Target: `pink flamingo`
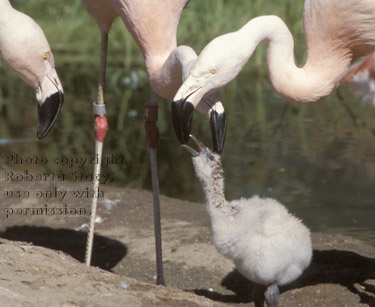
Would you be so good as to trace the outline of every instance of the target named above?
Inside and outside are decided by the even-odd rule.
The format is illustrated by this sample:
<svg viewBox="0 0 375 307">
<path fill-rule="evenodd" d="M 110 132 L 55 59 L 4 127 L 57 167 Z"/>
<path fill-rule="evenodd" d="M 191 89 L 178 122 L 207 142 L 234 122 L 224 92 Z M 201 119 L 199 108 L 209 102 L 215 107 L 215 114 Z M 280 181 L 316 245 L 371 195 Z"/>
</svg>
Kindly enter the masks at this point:
<svg viewBox="0 0 375 307">
<path fill-rule="evenodd" d="M 157 178 L 157 163 L 156 148 L 158 140 L 158 133 L 156 125 L 157 115 L 157 104 L 156 99 L 157 95 L 167 98 L 172 99 L 186 76 L 197 56 L 192 49 L 186 46 L 177 47 L 176 34 L 180 17 L 189 0 L 167 0 L 163 1 L 151 0 L 140 1 L 130 0 L 95 1 L 89 0 L 82 0 L 87 10 L 96 19 L 102 34 L 101 57 L 98 98 L 95 104 L 96 126 L 104 126 L 104 135 L 107 127 L 104 115 L 105 111 L 103 93 L 105 74 L 108 33 L 115 18 L 120 16 L 142 52 L 145 62 L 149 81 L 152 88 L 151 102 L 145 105 L 145 113 L 146 129 L 150 151 L 154 200 L 154 216 L 157 270 L 157 284 L 165 284 L 163 275 L 162 262 L 161 234 L 159 200 L 159 190 Z M 197 105 L 198 110 L 206 114 L 210 118 L 214 148 L 217 152 L 222 152 L 225 136 L 226 124 L 223 108 L 218 93 L 214 93 L 202 99 Z M 93 200 L 92 210 L 85 264 L 90 264 L 96 204 L 96 200 Z M 182 133 L 177 134 L 188 138 L 182 127 L 174 127 Z M 97 143 L 103 143 L 103 137 L 99 141 L 97 136 Z M 99 144 L 96 152 L 102 151 Z"/>
<path fill-rule="evenodd" d="M 306 0 L 304 7 L 304 24 L 307 47 L 307 62 L 301 69 L 295 65 L 293 50 L 293 37 L 284 22 L 276 16 L 263 16 L 252 19 L 238 31 L 217 37 L 206 46 L 197 60 L 188 77 L 175 95 L 173 105 L 182 111 L 173 115 L 177 126 L 183 126 L 185 131 L 189 131 L 192 117 L 192 111 L 203 96 L 224 87 L 236 77 L 251 57 L 257 45 L 264 40 L 268 40 L 267 59 L 270 80 L 276 92 L 287 100 L 303 104 L 319 101 L 330 94 L 338 85 L 354 60 L 373 51 L 375 47 L 375 0 L 348 0 L 344 1 L 328 0 Z"/>
<path fill-rule="evenodd" d="M 0 54 L 6 64 L 24 81 L 35 89 L 38 106 L 38 120 L 37 135 L 39 139 L 44 138 L 52 128 L 56 120 L 62 106 L 64 99 L 64 95 L 62 86 L 55 69 L 53 54 L 43 31 L 33 19 L 26 15 L 14 9 L 11 5 L 8 0 L 0 0 Z"/>
</svg>

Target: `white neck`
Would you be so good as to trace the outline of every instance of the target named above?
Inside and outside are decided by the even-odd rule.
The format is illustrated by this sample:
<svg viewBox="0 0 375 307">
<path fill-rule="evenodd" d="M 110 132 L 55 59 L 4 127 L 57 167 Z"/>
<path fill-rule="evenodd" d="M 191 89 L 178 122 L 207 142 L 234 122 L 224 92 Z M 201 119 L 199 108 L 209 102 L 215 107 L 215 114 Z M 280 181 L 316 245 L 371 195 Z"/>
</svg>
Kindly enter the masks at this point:
<svg viewBox="0 0 375 307">
<path fill-rule="evenodd" d="M 0 7 L 6 6 L 11 7 L 11 5 L 9 1 L 10 0 L 0 0 Z"/>
<path fill-rule="evenodd" d="M 229 206 L 228 202 L 225 198 L 224 191 L 224 184 L 223 171 L 221 165 L 217 165 L 217 167 L 213 170 L 211 176 L 206 176 L 201 173 L 200 168 L 204 167 L 193 158 L 193 162 L 197 175 L 202 183 L 203 189 L 205 193 L 207 205 L 207 209 L 210 216 L 214 223 L 216 217 L 220 218 L 219 217 L 223 215 L 229 216 L 229 215 L 233 214 L 233 209 Z"/>
<path fill-rule="evenodd" d="M 224 191 L 224 181 L 222 177 L 220 178 L 221 177 L 217 178 L 216 178 L 209 183 L 205 185 L 204 189 L 208 206 L 210 211 L 214 210 L 216 211 L 217 209 L 221 211 L 224 211 L 227 205 L 227 202 L 225 198 Z"/>
<path fill-rule="evenodd" d="M 9 10 L 11 10 L 13 9 L 9 1 L 7 0 L 0 0 L 0 22 L 5 21 L 6 21 L 7 17 L 6 19 L 7 14 L 9 14 Z"/>
<path fill-rule="evenodd" d="M 329 95 L 336 87 L 342 75 L 350 65 L 350 59 L 347 57 L 339 57 L 333 48 L 329 49 L 328 47 L 320 52 L 315 49 L 313 53 L 309 50 L 306 64 L 301 68 L 297 67 L 294 61 L 294 43 L 292 35 L 283 21 L 276 16 L 262 16 L 253 19 L 237 32 L 241 40 L 246 41 L 240 45 L 245 45 L 247 57 L 246 62 L 249 59 L 257 45 L 264 40 L 268 40 L 267 60 L 270 79 L 273 86 L 276 92 L 286 99 L 294 102 L 305 103 L 317 101 Z M 252 39 L 250 43 L 247 41 L 250 36 Z"/>
</svg>

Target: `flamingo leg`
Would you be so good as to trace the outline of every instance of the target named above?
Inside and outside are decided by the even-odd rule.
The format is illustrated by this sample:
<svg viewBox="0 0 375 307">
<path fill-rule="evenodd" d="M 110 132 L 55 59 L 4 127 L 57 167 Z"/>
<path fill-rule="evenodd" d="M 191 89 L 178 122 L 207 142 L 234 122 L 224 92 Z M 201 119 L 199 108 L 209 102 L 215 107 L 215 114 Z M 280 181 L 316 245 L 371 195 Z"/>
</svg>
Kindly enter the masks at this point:
<svg viewBox="0 0 375 307">
<path fill-rule="evenodd" d="M 258 284 L 254 284 L 253 295 L 253 296 L 255 307 L 263 307 L 264 305 L 265 297 L 264 295 L 266 290 L 266 286 Z"/>
<path fill-rule="evenodd" d="M 270 307 L 278 307 L 279 292 L 280 294 L 279 289 L 276 281 L 268 286 L 257 284 L 254 285 L 253 295 L 254 301 L 256 307 L 262 307 L 264 306 L 264 302 L 266 302 L 267 306 Z"/>
<path fill-rule="evenodd" d="M 276 307 L 278 306 L 279 292 L 280 294 L 278 286 L 276 283 L 272 283 L 272 284 L 268 286 L 266 291 L 265 292 L 265 296 L 266 302 L 268 307 Z"/>
<path fill-rule="evenodd" d="M 157 145 L 159 137 L 158 129 L 156 125 L 157 117 L 157 95 L 152 91 L 150 102 L 145 105 L 145 112 L 144 116 L 145 122 L 145 128 L 147 136 L 149 146 L 152 181 L 153 198 L 154 218 L 155 247 L 156 251 L 156 259 L 157 279 L 156 284 L 165 286 L 164 274 L 163 273 L 162 250 L 161 223 L 160 211 L 159 192 L 159 182 L 158 178 L 157 157 Z"/>
<path fill-rule="evenodd" d="M 97 100 L 94 104 L 95 126 L 95 132 L 96 136 L 95 145 L 95 153 L 98 163 L 94 164 L 93 188 L 95 192 L 91 205 L 91 213 L 86 247 L 85 260 L 85 264 L 89 266 L 91 262 L 92 251 L 94 235 L 94 228 L 95 224 L 98 194 L 99 180 L 95 180 L 96 178 L 100 178 L 102 154 L 103 145 L 106 134 L 108 130 L 108 124 L 105 116 L 106 112 L 104 100 L 104 94 L 105 80 L 107 55 L 108 37 L 107 33 L 102 32 L 101 39 L 101 45 L 100 68 L 99 74 L 98 95 Z"/>
</svg>

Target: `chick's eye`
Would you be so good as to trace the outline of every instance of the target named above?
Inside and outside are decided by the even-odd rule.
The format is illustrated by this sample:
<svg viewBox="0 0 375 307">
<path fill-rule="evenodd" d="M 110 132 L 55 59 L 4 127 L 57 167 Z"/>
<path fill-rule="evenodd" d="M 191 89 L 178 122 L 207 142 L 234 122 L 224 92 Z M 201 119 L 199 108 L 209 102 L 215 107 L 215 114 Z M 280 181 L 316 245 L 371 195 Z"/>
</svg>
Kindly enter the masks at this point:
<svg viewBox="0 0 375 307">
<path fill-rule="evenodd" d="M 214 156 L 210 155 L 209 158 L 211 161 L 214 161 Z"/>
</svg>

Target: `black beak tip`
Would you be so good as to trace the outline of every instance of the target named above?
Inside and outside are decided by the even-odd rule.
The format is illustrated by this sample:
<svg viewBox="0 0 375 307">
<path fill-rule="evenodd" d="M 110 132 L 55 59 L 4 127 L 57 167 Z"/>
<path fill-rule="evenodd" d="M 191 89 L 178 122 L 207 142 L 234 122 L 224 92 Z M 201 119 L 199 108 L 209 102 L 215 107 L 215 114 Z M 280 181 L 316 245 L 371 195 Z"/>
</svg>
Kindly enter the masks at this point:
<svg viewBox="0 0 375 307">
<path fill-rule="evenodd" d="M 173 101 L 171 105 L 172 113 L 172 119 L 173 125 L 177 138 L 181 144 L 185 144 L 188 142 L 189 138 L 192 120 L 193 116 L 194 106 L 193 104 L 185 100 L 181 99 L 182 100 Z"/>
<path fill-rule="evenodd" d="M 59 91 L 46 98 L 42 105 L 38 105 L 38 119 L 37 136 L 39 139 L 43 139 L 49 133 L 53 126 L 57 118 L 63 104 L 64 100 L 64 93 Z"/>
<path fill-rule="evenodd" d="M 226 133 L 227 125 L 226 123 L 225 112 L 219 113 L 214 110 L 212 110 L 210 118 L 211 131 L 213 144 L 213 149 L 215 153 L 221 154 L 223 150 L 225 142 Z"/>
</svg>

